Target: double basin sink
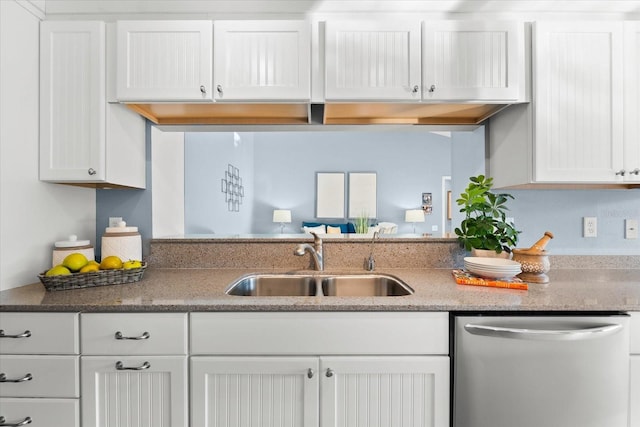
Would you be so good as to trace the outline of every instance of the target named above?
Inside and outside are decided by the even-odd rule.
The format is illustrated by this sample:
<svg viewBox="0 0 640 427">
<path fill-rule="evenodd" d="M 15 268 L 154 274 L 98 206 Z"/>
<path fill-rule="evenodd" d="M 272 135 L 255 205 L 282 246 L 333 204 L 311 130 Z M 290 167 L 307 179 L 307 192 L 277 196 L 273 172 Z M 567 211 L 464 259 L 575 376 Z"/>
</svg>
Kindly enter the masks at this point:
<svg viewBox="0 0 640 427">
<path fill-rule="evenodd" d="M 238 279 L 227 288 L 226 294 L 237 296 L 254 296 L 258 297 L 273 296 L 357 296 L 361 297 L 382 296 L 403 296 L 413 294 L 413 289 L 397 277 L 384 274 L 249 274 Z"/>
</svg>

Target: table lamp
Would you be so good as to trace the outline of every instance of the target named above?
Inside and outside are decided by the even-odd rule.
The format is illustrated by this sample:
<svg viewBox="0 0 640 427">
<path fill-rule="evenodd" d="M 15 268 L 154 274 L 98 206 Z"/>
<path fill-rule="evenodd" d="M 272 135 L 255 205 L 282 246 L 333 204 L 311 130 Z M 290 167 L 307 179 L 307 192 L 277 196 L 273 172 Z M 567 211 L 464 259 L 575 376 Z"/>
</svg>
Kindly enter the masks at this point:
<svg viewBox="0 0 640 427">
<path fill-rule="evenodd" d="M 413 233 L 415 234 L 416 230 L 415 229 L 415 223 L 420 222 L 425 222 L 425 218 L 424 213 L 422 209 L 414 209 L 410 210 L 406 210 L 405 215 L 405 221 L 408 222 L 413 223 Z"/>
<path fill-rule="evenodd" d="M 284 227 L 285 223 L 291 223 L 291 211 L 287 210 L 275 209 L 273 212 L 273 222 L 276 223 L 280 223 L 281 227 L 281 233 L 282 235 L 284 231 Z"/>
</svg>

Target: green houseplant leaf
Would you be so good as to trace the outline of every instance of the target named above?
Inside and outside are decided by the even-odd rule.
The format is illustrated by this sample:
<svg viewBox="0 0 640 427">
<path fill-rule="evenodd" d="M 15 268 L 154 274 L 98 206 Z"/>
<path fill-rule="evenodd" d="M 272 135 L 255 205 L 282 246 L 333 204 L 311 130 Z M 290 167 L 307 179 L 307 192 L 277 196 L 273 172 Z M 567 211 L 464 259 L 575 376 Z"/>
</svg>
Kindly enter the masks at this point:
<svg viewBox="0 0 640 427">
<path fill-rule="evenodd" d="M 455 202 L 461 207 L 460 212 L 465 213 L 465 218 L 461 223 L 460 227 L 454 230 L 461 245 L 468 251 L 475 249 L 493 250 L 497 253 L 508 252 L 517 245 L 519 231 L 506 221 L 507 205 L 509 199 L 515 199 L 512 195 L 504 193 L 493 193 L 491 189 L 493 185 L 493 178 L 482 175 L 469 178 L 470 182 L 465 190 Z"/>
</svg>

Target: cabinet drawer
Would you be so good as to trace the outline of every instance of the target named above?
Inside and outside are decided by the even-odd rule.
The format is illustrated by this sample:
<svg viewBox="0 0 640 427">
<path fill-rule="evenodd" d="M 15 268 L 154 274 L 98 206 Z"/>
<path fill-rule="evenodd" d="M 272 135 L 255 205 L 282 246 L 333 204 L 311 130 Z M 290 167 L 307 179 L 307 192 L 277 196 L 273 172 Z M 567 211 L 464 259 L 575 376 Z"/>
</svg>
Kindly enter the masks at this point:
<svg viewBox="0 0 640 427">
<path fill-rule="evenodd" d="M 130 313 L 124 314 L 120 313 L 98 314 L 91 313 L 82 315 L 81 319 L 82 325 L 81 339 L 82 345 L 82 354 L 87 355 L 154 355 L 187 354 L 187 313 Z"/>
<path fill-rule="evenodd" d="M 0 354 L 79 354 L 78 329 L 78 313 L 0 313 L 0 328 L 4 337 L 0 337 Z"/>
<path fill-rule="evenodd" d="M 42 399 L 8 398 L 0 398 L 0 416 L 4 416 L 6 425 L 20 425 L 28 416 L 32 421 L 26 425 L 30 427 L 79 427 L 79 401 L 76 399 Z"/>
<path fill-rule="evenodd" d="M 5 378 L 0 384 L 0 397 L 53 397 L 68 398 L 79 397 L 79 356 L 42 356 L 2 355 L 0 359 L 0 373 L 4 374 Z"/>
<path fill-rule="evenodd" d="M 390 312 L 330 313 L 191 313 L 191 354 L 234 354 L 257 355 L 281 354 L 304 355 L 333 354 L 375 354 L 379 355 L 396 354 L 449 354 L 448 313 L 394 313 Z"/>
<path fill-rule="evenodd" d="M 631 312 L 630 331 L 630 354 L 640 354 L 640 312 Z"/>
</svg>

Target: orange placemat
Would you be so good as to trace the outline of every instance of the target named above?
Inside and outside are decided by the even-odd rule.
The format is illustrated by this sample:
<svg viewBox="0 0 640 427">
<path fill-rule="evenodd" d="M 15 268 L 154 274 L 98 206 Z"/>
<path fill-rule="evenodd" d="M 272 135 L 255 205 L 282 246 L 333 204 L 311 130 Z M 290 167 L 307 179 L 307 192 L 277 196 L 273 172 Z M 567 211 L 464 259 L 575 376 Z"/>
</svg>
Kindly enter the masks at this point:
<svg viewBox="0 0 640 427">
<path fill-rule="evenodd" d="M 491 287 L 514 289 L 523 290 L 528 290 L 528 284 L 523 282 L 522 280 L 516 277 L 509 279 L 498 279 L 500 280 L 483 278 L 463 270 L 453 270 L 452 273 L 457 284 L 462 285 L 467 285 Z"/>
</svg>

